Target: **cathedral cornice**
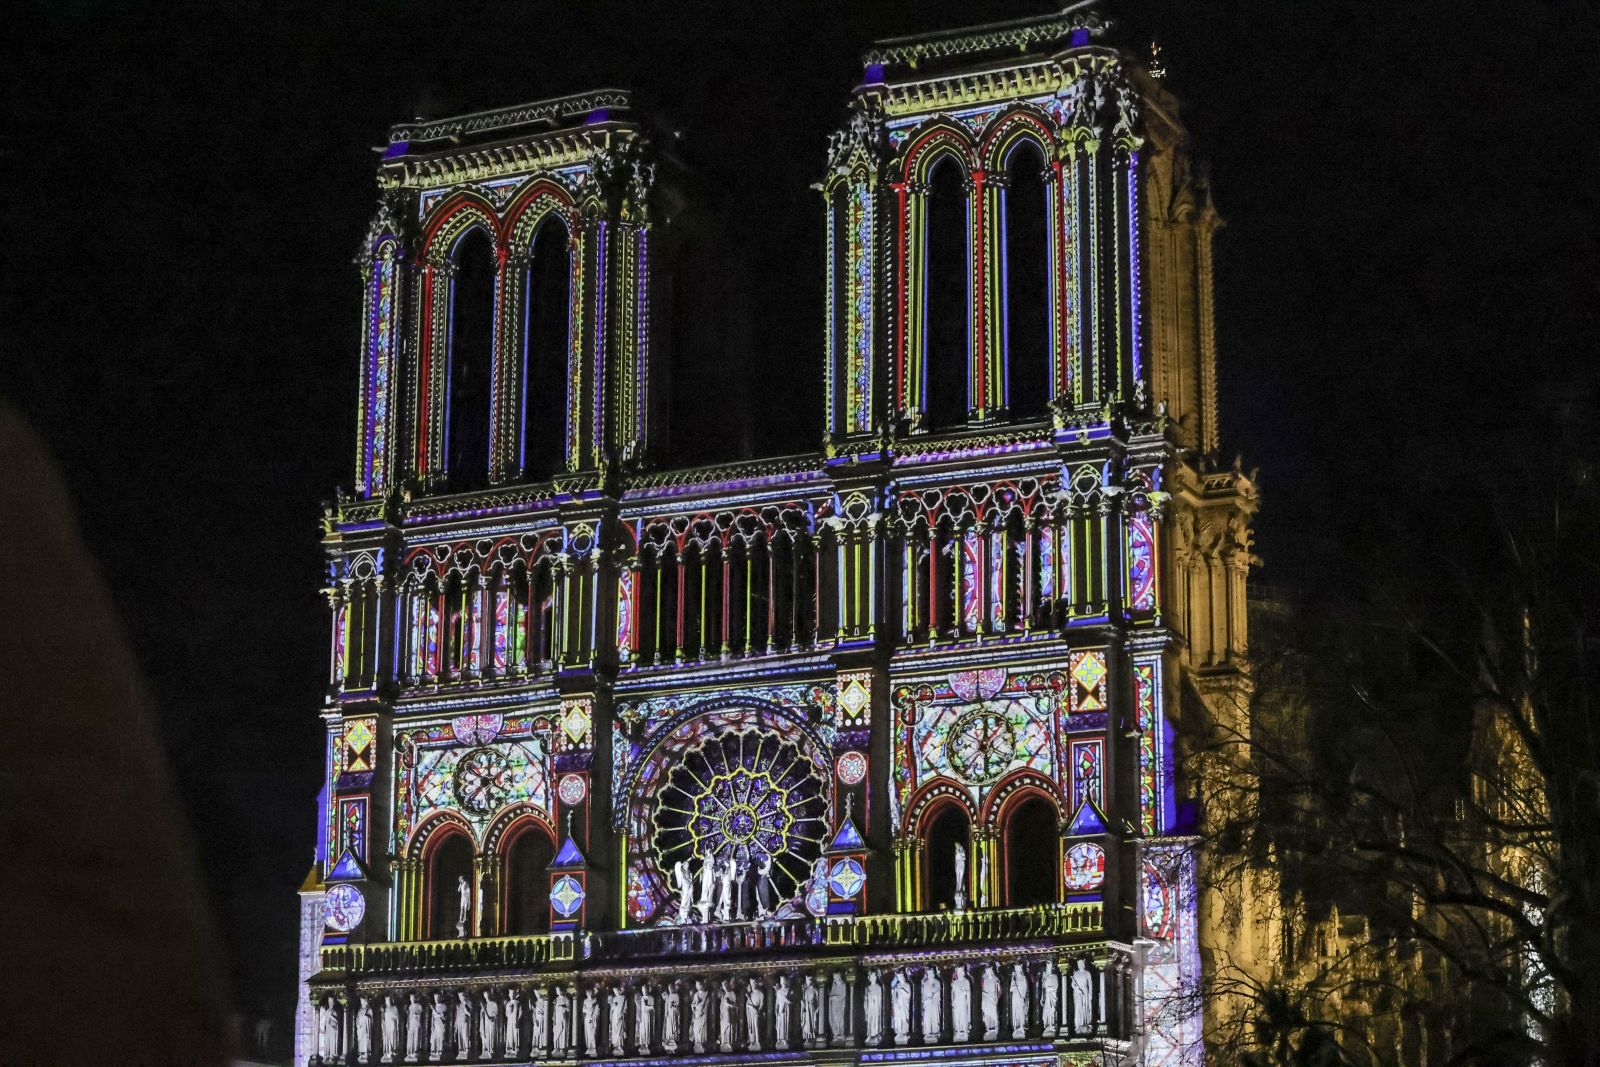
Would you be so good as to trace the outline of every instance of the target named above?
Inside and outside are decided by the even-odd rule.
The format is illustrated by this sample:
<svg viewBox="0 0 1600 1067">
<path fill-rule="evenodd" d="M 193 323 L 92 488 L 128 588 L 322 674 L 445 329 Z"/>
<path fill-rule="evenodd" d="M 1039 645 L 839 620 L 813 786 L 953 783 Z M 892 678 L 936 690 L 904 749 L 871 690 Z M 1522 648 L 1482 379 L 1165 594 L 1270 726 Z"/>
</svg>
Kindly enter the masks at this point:
<svg viewBox="0 0 1600 1067">
<path fill-rule="evenodd" d="M 564 124 L 568 120 L 585 118 L 597 110 L 613 108 L 624 109 L 631 107 L 631 96 L 625 89 L 606 88 L 571 94 L 556 98 L 470 113 L 437 120 L 397 124 L 390 129 L 389 144 L 412 144 L 448 139 L 458 143 L 469 137 L 512 130 L 533 125 L 549 127 Z"/>
<path fill-rule="evenodd" d="M 451 150 L 408 158 L 388 158 L 380 168 L 378 179 L 381 188 L 429 189 L 474 181 L 526 175 L 577 165 L 587 164 L 611 155 L 642 136 L 632 125 L 609 122 L 575 131 L 563 131 L 476 147 Z"/>
<path fill-rule="evenodd" d="M 1075 33 L 1081 32 L 1086 40 L 1101 36 L 1112 26 L 1112 22 L 1097 12 L 1093 0 L 1071 5 L 1058 13 L 970 28 L 887 39 L 876 43 L 863 56 L 864 65 L 902 65 L 914 68 L 927 61 L 966 56 L 979 56 L 1004 51 L 1021 51 L 1031 47 L 1072 41 Z"/>
</svg>

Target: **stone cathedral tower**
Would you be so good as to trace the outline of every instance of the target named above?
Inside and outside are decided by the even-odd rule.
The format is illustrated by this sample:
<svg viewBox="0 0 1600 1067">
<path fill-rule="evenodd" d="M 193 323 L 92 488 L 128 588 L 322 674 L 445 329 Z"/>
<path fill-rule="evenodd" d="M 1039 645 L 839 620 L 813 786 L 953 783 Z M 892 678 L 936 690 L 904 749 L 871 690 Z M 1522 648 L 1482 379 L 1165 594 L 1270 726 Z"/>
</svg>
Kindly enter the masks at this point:
<svg viewBox="0 0 1600 1067">
<path fill-rule="evenodd" d="M 659 469 L 652 362 L 669 236 L 657 215 L 654 156 L 627 93 L 611 89 L 392 129 L 379 169 L 380 203 L 360 259 L 365 293 L 356 489 L 324 521 L 332 626 L 325 793 L 317 864 L 304 889 L 299 1062 L 510 1062 L 655 1059 L 1199 1064 L 1204 816 L 1189 794 L 1177 707 L 1221 717 L 1245 682 L 1245 584 L 1255 489 L 1242 474 L 1210 465 L 1217 437 L 1210 250 L 1216 215 L 1191 170 L 1174 102 L 1083 3 L 1047 17 L 882 42 L 870 50 L 819 183 L 826 289 L 824 442 L 815 455 L 693 469 Z"/>
</svg>

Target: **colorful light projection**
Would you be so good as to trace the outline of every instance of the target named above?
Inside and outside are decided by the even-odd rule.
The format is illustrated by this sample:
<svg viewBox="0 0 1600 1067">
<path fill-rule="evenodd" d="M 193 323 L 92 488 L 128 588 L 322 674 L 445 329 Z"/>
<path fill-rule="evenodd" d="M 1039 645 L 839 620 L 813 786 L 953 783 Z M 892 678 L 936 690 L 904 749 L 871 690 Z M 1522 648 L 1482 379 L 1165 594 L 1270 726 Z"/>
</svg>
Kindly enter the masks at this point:
<svg viewBox="0 0 1600 1067">
<path fill-rule="evenodd" d="M 1160 706 L 1160 661 L 1135 662 L 1133 669 L 1136 722 L 1139 733 L 1138 747 L 1140 814 L 1140 824 L 1143 834 L 1152 835 L 1162 831 L 1166 804 L 1166 780 L 1163 752 L 1166 743 L 1164 718 Z"/>
<path fill-rule="evenodd" d="M 1055 690 L 1025 675 L 1010 675 L 1002 668 L 952 672 L 944 678 L 898 688 L 890 699 L 898 720 L 893 734 L 894 782 L 890 793 L 891 819 L 897 827 L 913 795 L 924 785 L 938 777 L 962 789 L 977 808 L 993 786 L 1011 772 L 1027 768 L 1054 782 L 1063 757 L 1057 723 Z"/>
<path fill-rule="evenodd" d="M 1064 854 L 1063 884 L 1069 893 L 1087 892 L 1099 889 L 1104 883 L 1106 858 L 1104 849 L 1096 843 L 1080 841 L 1069 847 Z"/>
<path fill-rule="evenodd" d="M 400 731 L 396 736 L 397 769 L 395 811 L 397 845 L 403 848 L 418 825 L 437 811 L 454 811 L 479 833 L 502 811 L 516 805 L 529 805 L 551 817 L 551 787 L 549 722 L 529 716 L 465 716 L 454 723 L 436 723 Z"/>
<path fill-rule="evenodd" d="M 1128 602 L 1129 609 L 1138 613 L 1154 612 L 1157 606 L 1156 553 L 1156 537 L 1152 521 L 1147 511 L 1128 515 L 1126 543 L 1127 558 Z"/>
<path fill-rule="evenodd" d="M 1085 803 L 1089 803 L 1101 811 L 1105 811 L 1103 788 L 1103 740 L 1097 739 L 1073 741 L 1071 745 L 1071 756 L 1073 772 L 1072 788 L 1073 806 L 1074 813 Z"/>
<path fill-rule="evenodd" d="M 1079 651 L 1071 654 L 1069 661 L 1070 690 L 1069 711 L 1074 714 L 1107 710 L 1106 678 L 1107 674 L 1106 655 L 1100 651 Z"/>
</svg>

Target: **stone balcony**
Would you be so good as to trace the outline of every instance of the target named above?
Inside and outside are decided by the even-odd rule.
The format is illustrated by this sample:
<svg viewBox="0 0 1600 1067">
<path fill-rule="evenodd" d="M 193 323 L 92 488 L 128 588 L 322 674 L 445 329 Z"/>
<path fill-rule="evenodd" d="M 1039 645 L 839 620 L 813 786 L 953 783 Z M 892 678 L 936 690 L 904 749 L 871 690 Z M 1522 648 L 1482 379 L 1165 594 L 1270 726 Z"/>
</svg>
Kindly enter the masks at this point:
<svg viewBox="0 0 1600 1067">
<path fill-rule="evenodd" d="M 645 1059 L 688 1056 L 805 1058 L 825 1049 L 833 1059 L 871 1058 L 873 1050 L 915 1047 L 934 1057 L 972 1053 L 1049 1057 L 1057 1050 L 1119 1048 L 1132 1037 L 1138 967 L 1136 950 L 1104 939 L 1099 904 L 1077 903 L 1032 908 L 734 924 L 629 931 L 326 947 L 311 989 L 317 1008 L 319 1063 L 454 1063 Z"/>
</svg>

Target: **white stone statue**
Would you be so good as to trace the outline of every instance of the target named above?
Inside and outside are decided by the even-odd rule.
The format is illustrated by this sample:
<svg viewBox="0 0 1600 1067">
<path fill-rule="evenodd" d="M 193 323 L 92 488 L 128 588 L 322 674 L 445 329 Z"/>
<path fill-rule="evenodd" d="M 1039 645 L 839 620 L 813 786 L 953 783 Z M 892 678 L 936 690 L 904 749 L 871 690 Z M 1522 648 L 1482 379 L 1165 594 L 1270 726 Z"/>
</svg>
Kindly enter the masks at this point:
<svg viewBox="0 0 1600 1067">
<path fill-rule="evenodd" d="M 423 1006 L 417 993 L 410 993 L 407 1009 L 405 1044 L 405 1058 L 407 1062 L 416 1062 L 420 1057 L 423 1026 Z"/>
<path fill-rule="evenodd" d="M 1026 1036 L 1026 1030 L 1028 1022 L 1028 979 L 1024 965 L 1019 960 L 1012 965 L 1010 980 L 1010 1010 L 1013 1038 L 1020 1039 Z"/>
<path fill-rule="evenodd" d="M 954 967 L 950 980 L 950 994 L 953 1040 L 958 1043 L 969 1041 L 972 1019 L 972 1005 L 971 980 L 964 965 L 959 964 Z"/>
<path fill-rule="evenodd" d="M 470 1056 L 473 1008 L 466 991 L 458 991 L 454 1017 L 455 1049 L 457 1060 L 465 1060 Z"/>
<path fill-rule="evenodd" d="M 1092 976 L 1084 959 L 1079 959 L 1070 977 L 1070 989 L 1072 997 L 1073 1023 L 1073 1036 L 1086 1035 L 1092 1031 L 1093 1024 Z"/>
<path fill-rule="evenodd" d="M 890 985 L 891 1025 L 894 1042 L 898 1047 L 908 1044 L 911 1028 L 911 989 L 909 980 L 903 969 L 896 969 L 892 975 Z"/>
<path fill-rule="evenodd" d="M 747 1049 L 752 1052 L 758 1052 L 762 1050 L 761 1031 L 761 1016 L 765 1000 L 765 992 L 759 978 L 753 977 L 748 980 L 745 1001 Z"/>
<path fill-rule="evenodd" d="M 923 1040 L 925 1044 L 937 1044 L 942 1034 L 943 1023 L 942 982 L 937 967 L 928 966 L 923 969 L 921 981 L 921 1016 Z"/>
<path fill-rule="evenodd" d="M 735 917 L 734 904 L 737 870 L 737 860 L 730 855 L 722 868 L 716 913 L 716 917 L 719 922 L 729 922 Z"/>
<path fill-rule="evenodd" d="M 987 850 L 980 850 L 978 858 L 978 883 L 976 897 L 977 908 L 985 908 L 989 906 L 989 859 Z"/>
<path fill-rule="evenodd" d="M 358 1062 L 367 1063 L 371 1061 L 373 1012 L 369 998 L 362 995 L 359 999 L 359 1007 L 355 1017 L 355 1034 Z"/>
<path fill-rule="evenodd" d="M 435 994 L 431 1010 L 429 1035 L 430 1049 L 429 1053 L 431 1061 L 439 1061 L 443 1058 L 446 1035 L 448 1028 L 448 1002 L 442 992 Z"/>
<path fill-rule="evenodd" d="M 669 982 L 663 991 L 662 1006 L 663 1017 L 661 1042 L 663 1050 L 669 1054 L 676 1053 L 678 1046 L 680 1019 L 680 994 L 677 982 Z"/>
<path fill-rule="evenodd" d="M 466 938 L 471 914 L 472 894 L 468 879 L 464 876 L 458 876 L 458 916 L 456 926 L 457 938 Z"/>
<path fill-rule="evenodd" d="M 382 1046 L 381 1063 L 392 1063 L 399 1052 L 400 1040 L 400 1016 L 399 1007 L 393 996 L 385 996 L 384 1009 L 382 1019 Z"/>
<path fill-rule="evenodd" d="M 954 847 L 954 910 L 959 911 L 964 910 L 966 901 L 965 883 L 966 873 L 966 849 L 961 843 L 957 842 Z"/>
<path fill-rule="evenodd" d="M 703 861 L 700 873 L 700 886 L 697 906 L 700 922 L 704 924 L 710 922 L 716 894 L 716 865 L 713 857 L 707 856 Z"/>
<path fill-rule="evenodd" d="M 868 1047 L 880 1047 L 883 1036 L 883 1005 L 884 993 L 878 970 L 870 970 L 867 975 L 867 984 L 863 993 L 865 1041 Z"/>
<path fill-rule="evenodd" d="M 820 977 L 806 975 L 803 979 L 802 1000 L 802 1036 L 804 1044 L 808 1047 L 816 1047 L 823 1042 L 823 1022 L 822 989 Z"/>
<path fill-rule="evenodd" d="M 779 973 L 774 991 L 774 1026 L 775 1048 L 781 1051 L 789 1050 L 791 1029 L 791 1007 L 792 993 L 787 973 Z"/>
<path fill-rule="evenodd" d="M 600 1013 L 599 994 L 595 987 L 591 986 L 583 992 L 582 1009 L 584 1041 L 584 1053 L 593 1056 L 600 1055 L 599 1038 L 599 1021 Z"/>
<path fill-rule="evenodd" d="M 647 983 L 642 983 L 635 994 L 635 1039 L 636 1051 L 641 1055 L 648 1055 L 653 1047 L 655 1024 L 655 994 L 653 988 Z"/>
<path fill-rule="evenodd" d="M 702 979 L 696 979 L 690 998 L 690 1042 L 695 1054 L 704 1054 L 706 1049 L 709 1008 L 709 993 Z"/>
<path fill-rule="evenodd" d="M 694 903 L 693 881 L 687 859 L 680 859 L 674 866 L 674 878 L 678 896 L 677 922 L 682 926 L 691 923 L 691 915 Z"/>
<path fill-rule="evenodd" d="M 480 1047 L 479 1059 L 495 1059 L 495 1049 L 499 1041 L 499 1023 L 500 1009 L 498 1001 L 492 990 L 485 991 L 479 1013 Z"/>
<path fill-rule="evenodd" d="M 626 1036 L 625 1025 L 625 991 L 619 986 L 612 986 L 607 995 L 608 1007 L 608 1032 L 613 1055 L 619 1057 L 624 1053 Z"/>
<path fill-rule="evenodd" d="M 553 1000 L 551 1029 L 552 1035 L 552 1055 L 558 1058 L 566 1058 L 570 1055 L 571 1041 L 571 1023 L 572 1005 L 570 997 L 563 987 L 556 986 Z"/>
<path fill-rule="evenodd" d="M 520 1053 L 521 1037 L 520 1028 L 522 1005 L 517 988 L 512 986 L 508 992 L 504 1012 L 504 1053 L 507 1058 L 517 1058 Z"/>
<path fill-rule="evenodd" d="M 997 1039 L 999 1026 L 1000 982 L 994 964 L 984 964 L 982 972 L 980 993 L 984 1040 L 993 1041 Z"/>
<path fill-rule="evenodd" d="M 775 886 L 772 878 L 773 860 L 771 854 L 763 854 L 758 861 L 756 869 L 756 917 L 763 920 L 771 916 L 775 905 Z"/>
<path fill-rule="evenodd" d="M 535 987 L 530 1004 L 531 1023 L 530 1058 L 539 1059 L 546 1055 L 548 1047 L 548 1026 L 546 1014 L 547 1008 L 546 993 L 543 987 Z M 561 1050 L 558 1046 L 555 1054 L 560 1055 Z"/>
<path fill-rule="evenodd" d="M 1040 1011 L 1040 1023 L 1043 1035 L 1047 1037 L 1056 1036 L 1059 1031 L 1059 977 L 1053 960 L 1047 958 L 1041 970 Z"/>
<path fill-rule="evenodd" d="M 723 980 L 719 990 L 719 1050 L 724 1053 L 733 1051 L 735 1040 L 737 994 L 731 980 Z"/>
<path fill-rule="evenodd" d="M 318 1054 L 324 1062 L 333 1063 L 340 1055 L 340 1023 L 338 1006 L 332 996 L 327 996 L 318 1010 L 318 1031 L 317 1044 Z"/>
<path fill-rule="evenodd" d="M 845 1043 L 848 1005 L 848 991 L 842 972 L 834 971 L 830 982 L 828 993 L 828 1013 L 831 1036 L 835 1045 L 841 1045 Z"/>
</svg>

